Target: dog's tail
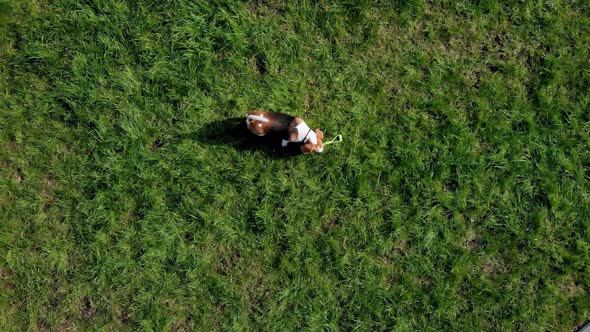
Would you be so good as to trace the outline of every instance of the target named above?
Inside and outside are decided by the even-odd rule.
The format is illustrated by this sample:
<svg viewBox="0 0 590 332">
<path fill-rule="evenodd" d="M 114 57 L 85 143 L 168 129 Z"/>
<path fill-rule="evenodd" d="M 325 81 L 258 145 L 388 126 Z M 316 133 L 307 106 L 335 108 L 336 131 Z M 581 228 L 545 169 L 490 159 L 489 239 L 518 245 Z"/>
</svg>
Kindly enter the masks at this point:
<svg viewBox="0 0 590 332">
<path fill-rule="evenodd" d="M 255 120 L 259 121 L 264 122 L 269 122 L 270 120 L 262 116 L 258 115 L 254 115 L 248 114 L 247 116 L 246 114 L 247 122 L 247 123 L 251 123 L 249 122 Z"/>
</svg>

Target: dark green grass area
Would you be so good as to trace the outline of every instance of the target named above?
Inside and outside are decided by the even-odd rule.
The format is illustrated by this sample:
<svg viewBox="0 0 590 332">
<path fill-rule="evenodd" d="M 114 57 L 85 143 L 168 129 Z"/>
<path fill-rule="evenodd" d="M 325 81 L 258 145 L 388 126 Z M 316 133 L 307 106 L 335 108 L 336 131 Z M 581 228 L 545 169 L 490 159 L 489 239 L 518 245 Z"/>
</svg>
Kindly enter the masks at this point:
<svg viewBox="0 0 590 332">
<path fill-rule="evenodd" d="M 215 6 L 204 1 L 24 0 L 0 3 L 0 331 L 47 330 L 335 330 L 572 331 L 590 318 L 590 8 L 588 1 L 370 1 L 225 2 Z M 207 127 L 257 108 L 297 114 L 330 137 L 342 133 L 345 143 L 328 146 L 323 154 L 285 158 L 207 140 Z"/>
</svg>

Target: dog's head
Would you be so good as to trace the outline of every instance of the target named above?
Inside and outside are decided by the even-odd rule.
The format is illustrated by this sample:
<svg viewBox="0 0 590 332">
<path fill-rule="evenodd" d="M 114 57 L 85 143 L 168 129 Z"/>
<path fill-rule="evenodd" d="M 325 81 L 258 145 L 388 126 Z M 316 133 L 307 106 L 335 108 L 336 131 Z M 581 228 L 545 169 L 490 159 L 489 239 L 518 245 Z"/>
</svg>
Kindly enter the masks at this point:
<svg viewBox="0 0 590 332">
<path fill-rule="evenodd" d="M 319 129 L 315 129 L 313 132 L 313 136 L 309 137 L 309 138 L 306 143 L 302 144 L 301 146 L 301 150 L 303 154 L 308 154 L 314 151 L 320 153 L 324 152 L 323 151 L 323 140 L 324 136 L 322 131 Z"/>
</svg>

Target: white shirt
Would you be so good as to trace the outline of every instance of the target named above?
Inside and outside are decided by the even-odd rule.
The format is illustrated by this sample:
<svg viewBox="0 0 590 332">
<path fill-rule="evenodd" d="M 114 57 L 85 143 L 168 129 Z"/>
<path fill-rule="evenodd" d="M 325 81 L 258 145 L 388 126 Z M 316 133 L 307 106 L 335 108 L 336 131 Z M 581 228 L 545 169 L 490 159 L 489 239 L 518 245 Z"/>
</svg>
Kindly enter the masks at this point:
<svg viewBox="0 0 590 332">
<path fill-rule="evenodd" d="M 304 122 L 302 122 L 295 127 L 298 131 L 298 135 L 296 141 L 297 142 L 303 142 L 304 139 L 310 140 L 312 144 L 317 144 L 317 137 L 315 132 L 314 131 L 310 131 L 310 127 Z"/>
</svg>

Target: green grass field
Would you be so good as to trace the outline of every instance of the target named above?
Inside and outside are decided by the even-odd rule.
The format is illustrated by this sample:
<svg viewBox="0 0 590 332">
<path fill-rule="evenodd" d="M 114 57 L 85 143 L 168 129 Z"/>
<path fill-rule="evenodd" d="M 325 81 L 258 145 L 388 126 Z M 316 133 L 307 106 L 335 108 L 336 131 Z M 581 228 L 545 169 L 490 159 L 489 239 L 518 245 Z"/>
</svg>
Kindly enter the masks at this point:
<svg viewBox="0 0 590 332">
<path fill-rule="evenodd" d="M 281 1 L 225 2 L 215 6 L 205 1 L 83 0 L 3 0 L 0 11 L 0 331 L 55 331 L 78 330 L 133 331 L 255 330 L 278 331 L 321 330 L 574 331 L 590 318 L 590 5 L 589 1 L 354 1 L 301 1 L 288 5 Z M 297 114 L 330 137 L 343 133 L 344 143 L 326 147 L 325 153 L 288 158 L 204 140 L 210 124 L 242 115 L 256 108 Z"/>
</svg>

